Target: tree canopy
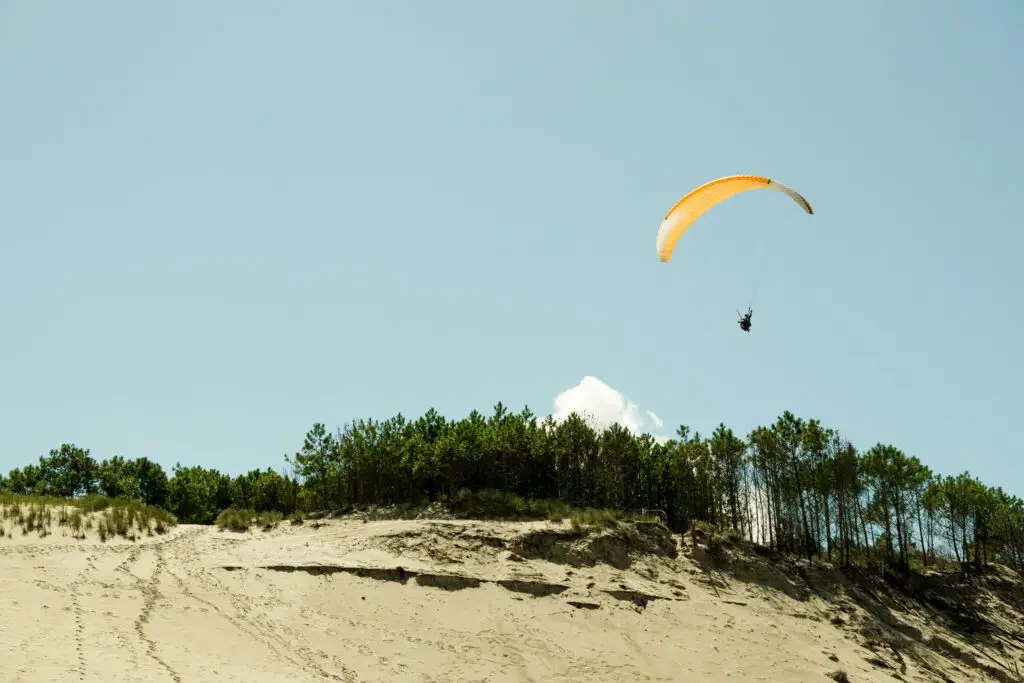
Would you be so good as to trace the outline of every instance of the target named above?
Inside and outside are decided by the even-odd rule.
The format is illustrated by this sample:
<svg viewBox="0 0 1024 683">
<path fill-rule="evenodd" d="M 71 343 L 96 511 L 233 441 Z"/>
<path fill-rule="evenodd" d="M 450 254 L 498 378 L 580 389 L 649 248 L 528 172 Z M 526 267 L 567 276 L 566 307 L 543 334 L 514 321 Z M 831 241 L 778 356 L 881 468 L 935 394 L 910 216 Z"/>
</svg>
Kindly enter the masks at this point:
<svg viewBox="0 0 1024 683">
<path fill-rule="evenodd" d="M 94 493 L 134 499 L 169 510 L 183 523 L 211 523 L 223 509 L 237 508 L 290 513 L 365 505 L 415 504 L 452 499 L 464 491 L 495 490 L 529 499 L 557 501 L 576 508 L 599 508 L 659 514 L 673 531 L 683 532 L 698 522 L 725 527 L 776 550 L 847 564 L 874 564 L 905 570 L 913 563 L 926 566 L 943 559 L 979 566 L 995 560 L 1024 573 L 1024 502 L 999 488 L 983 484 L 967 472 L 943 476 L 893 445 L 878 443 L 860 451 L 836 430 L 786 411 L 769 426 L 758 426 L 743 438 L 722 423 L 707 438 L 683 425 L 669 441 L 634 433 L 617 424 L 601 429 L 577 413 L 562 420 L 540 419 L 527 408 L 515 414 L 499 402 L 488 417 L 475 410 L 460 420 L 447 419 L 432 409 L 413 421 L 400 414 L 384 420 L 359 419 L 330 432 L 322 422 L 312 425 L 297 453 L 285 456 L 286 469 L 280 473 L 270 468 L 233 476 L 197 465 L 175 465 L 169 476 L 158 463 L 115 455 L 98 463 L 86 449 L 68 442 L 0 479 L 0 489 L 10 493 L 73 497 Z"/>
</svg>

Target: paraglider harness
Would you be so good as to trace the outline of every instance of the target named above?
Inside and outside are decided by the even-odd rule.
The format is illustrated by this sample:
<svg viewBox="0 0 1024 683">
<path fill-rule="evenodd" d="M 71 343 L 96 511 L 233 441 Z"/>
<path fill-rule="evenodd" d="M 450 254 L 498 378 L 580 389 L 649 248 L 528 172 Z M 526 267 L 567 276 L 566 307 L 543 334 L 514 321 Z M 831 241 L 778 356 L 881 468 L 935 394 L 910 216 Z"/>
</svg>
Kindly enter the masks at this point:
<svg viewBox="0 0 1024 683">
<path fill-rule="evenodd" d="M 738 322 L 742 330 L 746 332 L 750 332 L 752 323 L 751 324 L 752 309 L 748 308 L 748 312 L 746 314 L 741 316 Z M 736 314 L 739 314 L 738 310 Z"/>
</svg>

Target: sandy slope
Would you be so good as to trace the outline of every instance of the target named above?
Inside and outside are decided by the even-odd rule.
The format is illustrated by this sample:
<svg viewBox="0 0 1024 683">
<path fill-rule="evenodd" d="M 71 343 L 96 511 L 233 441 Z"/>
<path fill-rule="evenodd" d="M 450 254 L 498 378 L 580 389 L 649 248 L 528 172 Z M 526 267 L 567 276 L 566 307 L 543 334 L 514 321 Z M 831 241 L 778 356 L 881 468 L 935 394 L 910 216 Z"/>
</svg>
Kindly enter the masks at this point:
<svg viewBox="0 0 1024 683">
<path fill-rule="evenodd" d="M 997 588 L 983 588 L 987 618 L 1003 631 L 968 639 L 943 626 L 944 611 L 868 584 L 858 585 L 837 572 L 732 549 L 713 557 L 702 549 L 677 551 L 678 540 L 649 525 L 574 537 L 568 524 L 334 520 L 242 534 L 191 525 L 137 541 L 23 536 L 0 538 L 0 680 L 7 681 L 494 681 L 828 681 L 827 674 L 843 668 L 852 681 L 1020 680 L 1022 615 L 1001 601 L 998 585 L 1024 597 L 1020 582 L 996 576 Z"/>
</svg>

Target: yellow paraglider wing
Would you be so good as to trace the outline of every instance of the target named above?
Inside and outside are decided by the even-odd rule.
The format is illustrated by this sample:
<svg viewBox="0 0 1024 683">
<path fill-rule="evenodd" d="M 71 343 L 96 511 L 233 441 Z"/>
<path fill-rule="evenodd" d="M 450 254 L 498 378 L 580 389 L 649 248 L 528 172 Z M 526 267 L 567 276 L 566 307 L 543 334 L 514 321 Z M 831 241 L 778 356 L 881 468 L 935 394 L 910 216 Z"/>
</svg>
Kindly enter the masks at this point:
<svg viewBox="0 0 1024 683">
<path fill-rule="evenodd" d="M 766 177 L 753 175 L 733 175 L 711 181 L 697 188 L 678 201 L 666 215 L 658 231 L 656 243 L 658 255 L 662 262 L 668 262 L 677 241 L 693 222 L 713 206 L 741 192 L 765 188 L 778 190 L 789 196 L 809 214 L 813 214 L 813 210 L 809 203 L 799 194 L 783 184 Z"/>
</svg>

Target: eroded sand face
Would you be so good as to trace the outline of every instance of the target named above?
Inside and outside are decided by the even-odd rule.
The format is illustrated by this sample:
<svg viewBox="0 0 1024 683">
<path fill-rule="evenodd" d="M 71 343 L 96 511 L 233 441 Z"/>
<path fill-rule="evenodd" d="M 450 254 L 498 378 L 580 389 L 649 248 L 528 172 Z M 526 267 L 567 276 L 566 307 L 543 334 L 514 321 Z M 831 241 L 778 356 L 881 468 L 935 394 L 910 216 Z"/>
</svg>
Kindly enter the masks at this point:
<svg viewBox="0 0 1024 683">
<path fill-rule="evenodd" d="M 997 680 L 986 665 L 1012 680 L 1020 645 L 978 646 L 937 626 L 935 618 L 911 606 L 895 611 L 821 569 L 801 576 L 775 568 L 768 559 L 734 551 L 726 566 L 651 527 L 576 535 L 568 524 L 336 520 L 241 533 L 183 525 L 164 535 L 128 540 L 71 539 L 58 531 L 43 540 L 31 535 L 0 538 L 0 605 L 6 618 L 0 626 L 0 681 L 344 681 L 349 682 L 554 681 L 828 681 L 828 673 L 844 669 L 852 681 Z M 1020 613 L 992 603 L 1007 631 L 1021 630 Z"/>
</svg>

